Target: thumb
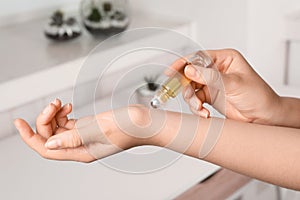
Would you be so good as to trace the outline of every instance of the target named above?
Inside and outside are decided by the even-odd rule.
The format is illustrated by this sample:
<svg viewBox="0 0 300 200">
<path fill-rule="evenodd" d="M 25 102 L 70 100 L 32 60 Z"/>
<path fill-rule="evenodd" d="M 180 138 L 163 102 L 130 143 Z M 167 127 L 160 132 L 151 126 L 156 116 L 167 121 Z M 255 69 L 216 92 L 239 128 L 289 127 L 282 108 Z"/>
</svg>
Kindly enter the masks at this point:
<svg viewBox="0 0 300 200">
<path fill-rule="evenodd" d="M 49 138 L 45 144 L 45 147 L 49 149 L 56 149 L 71 148 L 75 148 L 80 146 L 83 144 L 80 136 L 77 131 L 77 129 L 70 129 L 72 130 L 65 131 L 59 134 L 53 136 Z"/>
<path fill-rule="evenodd" d="M 223 76 L 217 69 L 204 67 L 197 66 L 191 65 L 187 65 L 184 70 L 184 72 L 185 76 L 195 82 L 217 89 L 222 89 L 224 88 L 222 80 L 222 76 Z"/>
</svg>

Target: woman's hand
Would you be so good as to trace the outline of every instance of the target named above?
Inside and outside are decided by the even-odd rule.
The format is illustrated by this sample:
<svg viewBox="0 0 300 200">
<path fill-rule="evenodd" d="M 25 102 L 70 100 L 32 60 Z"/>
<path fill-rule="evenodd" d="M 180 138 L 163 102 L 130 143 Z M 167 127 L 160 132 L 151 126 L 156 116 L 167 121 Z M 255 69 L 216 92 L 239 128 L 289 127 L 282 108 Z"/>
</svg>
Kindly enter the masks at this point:
<svg viewBox="0 0 300 200">
<path fill-rule="evenodd" d="M 53 142 L 50 138 L 60 135 L 64 135 L 69 131 L 74 129 L 75 125 L 75 120 L 66 118 L 67 116 L 72 110 L 72 104 L 67 104 L 61 107 L 61 101 L 57 99 L 54 102 L 49 104 L 39 115 L 36 120 L 36 134 L 32 129 L 26 121 L 22 119 L 16 119 L 14 123 L 20 134 L 22 138 L 27 145 L 38 153 L 43 157 L 48 159 L 63 160 L 75 160 L 84 162 L 88 162 L 93 160 L 93 158 L 88 152 L 85 147 L 77 143 L 78 148 L 62 148 L 54 149 L 51 147 L 60 146 L 63 144 Z"/>
<path fill-rule="evenodd" d="M 141 115 L 141 111 L 142 107 L 136 106 L 129 107 L 113 111 L 103 113 L 93 116 L 80 119 L 76 121 L 72 119 L 68 119 L 67 115 L 72 111 L 72 104 L 67 104 L 62 107 L 60 100 L 56 99 L 54 102 L 49 104 L 37 118 L 36 123 L 36 134 L 30 127 L 27 122 L 22 119 L 16 119 L 14 123 L 25 143 L 43 157 L 48 159 L 61 160 L 71 160 L 83 162 L 90 162 L 113 154 L 125 149 L 138 145 L 142 140 L 127 134 L 115 123 L 113 115 L 115 114 L 126 113 L 130 116 L 131 121 L 136 124 L 143 123 Z"/>
<path fill-rule="evenodd" d="M 187 65 L 183 58 L 175 62 L 170 68 L 177 71 L 184 68 L 184 73 L 186 77 L 192 80 L 191 84 L 183 90 L 183 94 L 185 101 L 189 104 L 191 109 L 194 113 L 204 117 L 209 117 L 209 112 L 203 107 L 203 103 L 209 103 L 228 118 L 248 122 L 253 122 L 263 124 L 276 125 L 275 121 L 273 121 L 275 115 L 280 106 L 280 98 L 256 72 L 252 68 L 241 54 L 235 50 L 228 49 L 226 50 L 217 50 L 205 51 L 213 61 L 213 65 L 209 68 L 200 67 L 191 65 Z"/>
</svg>

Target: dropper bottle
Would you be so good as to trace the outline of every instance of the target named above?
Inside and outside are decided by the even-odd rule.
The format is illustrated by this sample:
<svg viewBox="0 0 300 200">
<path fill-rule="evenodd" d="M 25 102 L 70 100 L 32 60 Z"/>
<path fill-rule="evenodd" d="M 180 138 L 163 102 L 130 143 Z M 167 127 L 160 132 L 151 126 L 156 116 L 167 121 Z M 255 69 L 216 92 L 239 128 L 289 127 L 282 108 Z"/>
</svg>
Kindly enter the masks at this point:
<svg viewBox="0 0 300 200">
<path fill-rule="evenodd" d="M 173 76 L 167 79 L 161 86 L 150 103 L 153 108 L 159 108 L 163 105 L 171 98 L 175 98 L 181 90 L 191 82 L 191 80 L 184 76 L 183 73 L 176 72 Z M 209 56 L 202 51 L 199 51 L 186 58 L 187 62 L 186 61 L 186 65 L 190 65 L 202 67 L 209 67 L 212 63 L 212 62 Z"/>
</svg>

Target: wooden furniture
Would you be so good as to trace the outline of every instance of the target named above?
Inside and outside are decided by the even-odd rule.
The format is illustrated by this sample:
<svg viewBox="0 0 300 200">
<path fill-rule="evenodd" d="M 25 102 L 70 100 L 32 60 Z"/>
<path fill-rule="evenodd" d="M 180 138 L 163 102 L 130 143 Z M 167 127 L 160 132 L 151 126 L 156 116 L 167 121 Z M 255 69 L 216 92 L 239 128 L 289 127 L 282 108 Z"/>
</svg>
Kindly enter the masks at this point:
<svg viewBox="0 0 300 200">
<path fill-rule="evenodd" d="M 224 199 L 229 197 L 239 189 L 249 182 L 250 182 L 251 178 L 234 172 L 226 169 L 222 168 L 214 174 L 188 190 L 176 198 L 176 200 L 197 200 L 201 199 L 210 200 L 215 200 Z"/>
</svg>

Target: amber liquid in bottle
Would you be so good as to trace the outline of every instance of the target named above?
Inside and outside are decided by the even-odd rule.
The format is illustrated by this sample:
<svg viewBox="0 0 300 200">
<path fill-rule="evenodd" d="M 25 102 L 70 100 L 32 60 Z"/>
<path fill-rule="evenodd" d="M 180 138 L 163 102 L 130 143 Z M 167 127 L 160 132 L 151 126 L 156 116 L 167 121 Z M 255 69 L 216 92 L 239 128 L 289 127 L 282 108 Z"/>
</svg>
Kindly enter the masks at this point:
<svg viewBox="0 0 300 200">
<path fill-rule="evenodd" d="M 179 73 L 176 74 L 168 79 L 164 82 L 159 90 L 154 97 L 151 102 L 151 106 L 154 108 L 157 108 L 164 104 L 171 98 L 175 98 L 179 92 L 181 92 L 182 89 L 190 83 L 190 80 L 183 75 Z"/>
<path fill-rule="evenodd" d="M 192 81 L 183 75 L 184 73 L 184 67 L 182 70 L 178 72 L 173 76 L 166 80 L 162 85 L 154 97 L 151 101 L 151 106 L 154 108 L 158 108 L 162 105 L 166 103 L 170 98 L 175 98 L 180 91 Z M 209 57 L 205 52 L 201 51 L 199 51 L 194 54 L 188 57 L 186 65 L 192 65 L 202 67 L 209 67 L 212 63 L 211 59 Z"/>
</svg>

